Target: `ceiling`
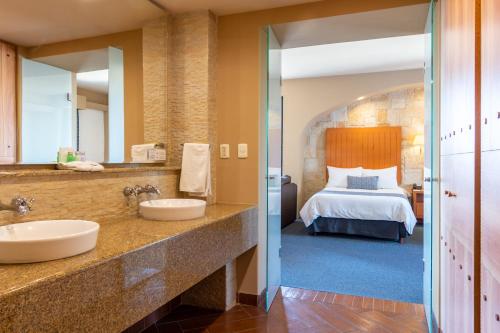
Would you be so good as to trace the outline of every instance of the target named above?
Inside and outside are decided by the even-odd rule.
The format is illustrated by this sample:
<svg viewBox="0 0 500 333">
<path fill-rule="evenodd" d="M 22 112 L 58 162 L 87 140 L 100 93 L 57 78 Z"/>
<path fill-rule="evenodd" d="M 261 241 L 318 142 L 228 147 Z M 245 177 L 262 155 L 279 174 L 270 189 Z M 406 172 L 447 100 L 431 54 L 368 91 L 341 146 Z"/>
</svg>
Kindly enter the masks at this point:
<svg viewBox="0 0 500 333">
<path fill-rule="evenodd" d="M 104 94 L 108 94 L 109 88 L 108 89 L 109 83 L 109 69 L 104 69 L 106 70 L 102 70 L 86 72 L 77 73 L 76 78 L 77 76 L 77 84 L 78 88 L 83 88 L 92 91 Z"/>
<path fill-rule="evenodd" d="M 108 69 L 109 66 L 108 57 L 109 52 L 107 47 L 101 49 L 71 53 L 35 58 L 34 60 L 53 66 L 61 68 L 75 73 L 95 71 L 98 70 Z"/>
<path fill-rule="evenodd" d="M 57 42 L 101 35 L 141 28 L 145 22 L 163 15 L 164 11 L 146 0 L 17 0 L 0 0 L 0 39 L 21 46 L 35 46 Z"/>
<path fill-rule="evenodd" d="M 0 39 L 17 45 L 29 47 L 131 30 L 140 28 L 147 22 L 164 14 L 164 9 L 177 13 L 209 9 L 217 15 L 224 15 L 318 1 L 316 0 L 42 0 L 0 0 Z"/>
<path fill-rule="evenodd" d="M 318 2 L 318 0 L 151 0 L 166 9 L 174 13 L 180 13 L 199 10 L 210 10 L 218 16 L 246 12 L 281 7 L 313 2 Z"/>
<path fill-rule="evenodd" d="M 429 6 L 428 4 L 422 4 L 388 9 L 309 20 L 273 25 L 273 29 L 283 49 L 284 48 L 290 48 L 314 45 L 337 43 L 362 40 L 420 34 L 424 33 Z"/>
<path fill-rule="evenodd" d="M 413 69 L 423 69 L 424 65 L 425 45 L 425 34 L 368 40 L 286 49 L 282 50 L 282 71 L 283 79 L 292 79 L 356 74 Z"/>
<path fill-rule="evenodd" d="M 93 91 L 95 92 L 107 94 L 108 92 L 108 79 L 109 57 L 109 52 L 108 48 L 94 50 L 78 52 L 36 58 L 31 60 L 33 60 L 52 66 L 76 73 L 78 87 Z"/>
</svg>

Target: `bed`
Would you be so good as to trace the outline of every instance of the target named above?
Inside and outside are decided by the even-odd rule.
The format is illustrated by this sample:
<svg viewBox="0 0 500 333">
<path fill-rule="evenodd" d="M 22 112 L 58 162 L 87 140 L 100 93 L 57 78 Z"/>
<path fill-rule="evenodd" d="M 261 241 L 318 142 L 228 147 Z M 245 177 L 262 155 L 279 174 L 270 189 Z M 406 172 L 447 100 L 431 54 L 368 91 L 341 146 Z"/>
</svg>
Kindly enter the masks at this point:
<svg viewBox="0 0 500 333">
<path fill-rule="evenodd" d="M 329 181 L 325 188 L 312 196 L 301 209 L 300 215 L 305 225 L 311 233 L 337 233 L 366 236 L 387 239 L 403 242 L 404 238 L 413 233 L 413 229 L 417 222 L 408 198 L 407 192 L 399 186 L 401 179 L 401 127 L 378 127 L 376 128 L 356 128 L 326 129 L 325 159 L 329 176 Z M 347 188 L 346 181 L 341 177 L 362 177 L 377 175 L 377 181 L 381 180 L 377 189 L 369 189 Z M 393 175 L 391 179 L 387 174 Z"/>
</svg>

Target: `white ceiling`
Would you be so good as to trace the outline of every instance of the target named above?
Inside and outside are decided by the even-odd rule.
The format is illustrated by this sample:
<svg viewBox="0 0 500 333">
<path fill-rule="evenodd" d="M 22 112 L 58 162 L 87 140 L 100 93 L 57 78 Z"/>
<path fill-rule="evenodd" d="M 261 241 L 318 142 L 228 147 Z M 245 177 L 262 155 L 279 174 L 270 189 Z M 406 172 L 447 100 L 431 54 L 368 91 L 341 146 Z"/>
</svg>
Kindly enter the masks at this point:
<svg viewBox="0 0 500 333">
<path fill-rule="evenodd" d="M 313 2 L 317 2 L 320 0 L 151 0 L 166 9 L 174 13 L 180 13 L 199 10 L 210 10 L 217 15 L 226 15 L 245 12 L 281 7 Z"/>
<path fill-rule="evenodd" d="M 292 79 L 343 75 L 402 70 L 424 68 L 425 42 L 425 34 L 358 41 L 287 49 L 282 50 L 282 73 L 283 79 Z"/>
<path fill-rule="evenodd" d="M 109 70 L 105 69 L 106 70 L 102 70 L 87 72 L 77 73 L 77 84 L 78 88 L 82 88 L 96 92 L 106 94 L 108 94 L 108 90 L 109 82 L 108 76 Z"/>
<path fill-rule="evenodd" d="M 153 5 L 147 0 L 0 0 L 0 39 L 22 46 L 34 46 L 107 34 L 141 28 L 145 22 L 163 15 L 164 11 Z"/>
<path fill-rule="evenodd" d="M 427 16 L 429 8 L 429 4 L 421 4 L 374 11 L 343 15 L 338 16 L 273 25 L 273 29 L 283 48 L 290 48 L 315 45 L 328 44 L 363 40 L 420 34 L 424 33 Z"/>
</svg>

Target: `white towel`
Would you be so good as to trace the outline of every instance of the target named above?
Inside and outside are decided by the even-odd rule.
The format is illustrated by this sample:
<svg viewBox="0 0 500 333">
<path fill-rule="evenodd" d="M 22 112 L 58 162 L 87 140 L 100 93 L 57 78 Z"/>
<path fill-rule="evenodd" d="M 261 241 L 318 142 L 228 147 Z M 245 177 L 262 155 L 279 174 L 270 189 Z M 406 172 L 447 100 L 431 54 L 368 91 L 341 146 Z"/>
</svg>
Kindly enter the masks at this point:
<svg viewBox="0 0 500 333">
<path fill-rule="evenodd" d="M 201 196 L 205 197 L 211 194 L 210 155 L 209 144 L 184 143 L 182 163 L 180 185 L 180 191 L 189 192 L 189 195 L 196 196 Z"/>
<path fill-rule="evenodd" d="M 82 171 L 89 172 L 101 171 L 105 168 L 102 165 L 96 162 L 88 161 L 71 161 L 73 162 L 59 163 L 57 165 L 57 169 L 66 170 Z"/>
</svg>

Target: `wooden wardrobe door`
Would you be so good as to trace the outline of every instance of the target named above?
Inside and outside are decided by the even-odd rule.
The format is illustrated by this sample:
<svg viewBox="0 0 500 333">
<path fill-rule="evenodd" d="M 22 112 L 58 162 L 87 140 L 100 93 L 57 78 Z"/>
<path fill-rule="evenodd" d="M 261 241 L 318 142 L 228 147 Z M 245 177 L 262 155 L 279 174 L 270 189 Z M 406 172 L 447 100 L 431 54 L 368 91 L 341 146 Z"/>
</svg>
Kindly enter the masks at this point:
<svg viewBox="0 0 500 333">
<path fill-rule="evenodd" d="M 482 11 L 481 32 L 482 41 L 481 52 L 482 61 L 481 114 L 482 123 L 481 176 L 481 274 L 481 333 L 500 332 L 500 202 L 499 198 L 500 184 L 500 47 L 499 43 L 500 37 L 500 4 L 498 0 L 481 0 Z"/>
<path fill-rule="evenodd" d="M 500 332 L 500 223 L 500 202 L 499 197 L 500 171 L 500 150 L 482 151 L 482 166 L 481 175 L 482 181 L 481 190 L 482 194 L 481 211 L 481 270 L 483 274 L 481 278 L 481 292 L 482 296 L 481 313 L 482 332 Z"/>
<path fill-rule="evenodd" d="M 13 46 L 0 42 L 0 164 L 8 164 L 16 162 L 16 52 Z"/>
<path fill-rule="evenodd" d="M 441 236 L 441 295 L 442 302 L 441 311 L 441 328 L 444 333 L 474 332 L 474 245 L 475 207 L 474 203 L 476 150 L 475 145 L 476 122 L 475 87 L 476 83 L 475 72 L 476 61 L 475 48 L 475 0 L 442 0 L 441 5 L 441 128 Z"/>
</svg>

